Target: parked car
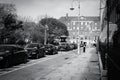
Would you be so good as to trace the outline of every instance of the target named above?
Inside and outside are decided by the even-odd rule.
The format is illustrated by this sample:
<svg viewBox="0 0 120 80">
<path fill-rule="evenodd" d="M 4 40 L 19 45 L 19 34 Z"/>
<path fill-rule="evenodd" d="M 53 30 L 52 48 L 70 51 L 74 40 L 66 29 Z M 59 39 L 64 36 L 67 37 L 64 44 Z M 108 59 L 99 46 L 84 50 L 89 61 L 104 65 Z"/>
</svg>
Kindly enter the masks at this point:
<svg viewBox="0 0 120 80">
<path fill-rule="evenodd" d="M 38 43 L 29 43 L 31 44 L 27 44 L 24 49 L 28 51 L 29 57 L 30 58 L 34 58 L 39 59 L 37 58 L 44 57 L 45 56 L 44 51 L 44 46 L 42 44 Z"/>
<path fill-rule="evenodd" d="M 98 41 L 94 40 L 92 41 L 91 42 L 91 46 L 96 47 L 97 43 L 97 42 Z"/>
<path fill-rule="evenodd" d="M 0 45 L 0 66 L 1 68 L 5 68 L 21 63 L 26 63 L 28 58 L 27 52 L 24 50 L 25 49 L 17 45 L 16 45 L 2 44 L 4 45 Z"/>
<path fill-rule="evenodd" d="M 57 47 L 51 44 L 47 44 L 46 46 L 45 44 L 45 54 L 51 55 L 59 53 L 58 52 Z"/>
<path fill-rule="evenodd" d="M 73 43 L 72 43 L 70 44 L 69 45 L 71 50 L 76 49 L 77 49 L 77 44 Z"/>
<path fill-rule="evenodd" d="M 67 43 L 61 43 L 60 45 L 59 43 L 58 50 L 61 51 L 67 51 L 71 50 L 70 45 Z"/>
<path fill-rule="evenodd" d="M 73 43 L 74 47 L 73 49 L 77 49 L 78 45 L 77 47 L 77 44 Z"/>
</svg>

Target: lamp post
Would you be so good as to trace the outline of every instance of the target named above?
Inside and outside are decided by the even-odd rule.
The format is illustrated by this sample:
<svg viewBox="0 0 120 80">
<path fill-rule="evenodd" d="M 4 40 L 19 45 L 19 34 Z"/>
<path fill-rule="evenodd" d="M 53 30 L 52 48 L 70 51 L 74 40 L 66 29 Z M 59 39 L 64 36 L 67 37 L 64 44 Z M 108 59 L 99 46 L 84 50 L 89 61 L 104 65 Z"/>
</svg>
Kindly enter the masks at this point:
<svg viewBox="0 0 120 80">
<path fill-rule="evenodd" d="M 46 19 L 45 30 L 44 41 L 44 45 L 48 44 L 47 43 L 47 36 L 48 24 L 47 26 L 48 22 L 48 18 L 46 13 L 45 18 Z"/>
<path fill-rule="evenodd" d="M 47 41 L 47 33 L 48 27 L 49 26 L 45 25 L 45 34 L 44 41 L 44 45 L 46 45 Z"/>
<path fill-rule="evenodd" d="M 80 47 L 80 23 L 79 25 L 80 17 L 80 0 L 76 0 L 78 1 L 78 54 L 81 54 Z M 70 10 L 74 10 L 73 6 L 71 9 L 70 7 Z"/>
</svg>

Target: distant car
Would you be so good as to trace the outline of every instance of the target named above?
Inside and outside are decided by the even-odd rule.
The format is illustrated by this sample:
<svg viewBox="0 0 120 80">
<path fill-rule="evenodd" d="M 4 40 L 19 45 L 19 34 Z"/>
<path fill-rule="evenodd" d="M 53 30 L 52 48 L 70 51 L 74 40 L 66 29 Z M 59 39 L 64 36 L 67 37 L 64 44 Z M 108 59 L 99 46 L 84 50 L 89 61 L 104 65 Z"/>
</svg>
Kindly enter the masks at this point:
<svg viewBox="0 0 120 80">
<path fill-rule="evenodd" d="M 24 49 L 28 51 L 29 58 L 34 58 L 39 59 L 37 58 L 44 57 L 45 56 L 44 52 L 44 48 L 42 44 L 38 43 L 29 43 L 31 44 L 27 44 Z"/>
<path fill-rule="evenodd" d="M 21 63 L 26 63 L 28 58 L 27 52 L 24 50 L 25 49 L 21 47 L 16 45 L 2 44 L 4 45 L 0 45 L 0 66 L 1 68 L 5 68 Z"/>
<path fill-rule="evenodd" d="M 71 49 L 77 49 L 77 44 L 73 43 L 70 44 Z"/>
<path fill-rule="evenodd" d="M 96 47 L 97 43 L 95 40 L 91 42 L 91 46 Z"/>
<path fill-rule="evenodd" d="M 46 46 L 45 44 L 45 54 L 51 55 L 59 53 L 58 52 L 57 47 L 51 44 L 47 44 Z"/>
<path fill-rule="evenodd" d="M 61 51 L 67 51 L 71 50 L 70 45 L 67 43 L 61 43 L 60 45 L 59 43 L 58 50 Z"/>
<path fill-rule="evenodd" d="M 74 49 L 77 49 L 78 45 L 76 44 L 72 44 L 74 45 Z"/>
</svg>

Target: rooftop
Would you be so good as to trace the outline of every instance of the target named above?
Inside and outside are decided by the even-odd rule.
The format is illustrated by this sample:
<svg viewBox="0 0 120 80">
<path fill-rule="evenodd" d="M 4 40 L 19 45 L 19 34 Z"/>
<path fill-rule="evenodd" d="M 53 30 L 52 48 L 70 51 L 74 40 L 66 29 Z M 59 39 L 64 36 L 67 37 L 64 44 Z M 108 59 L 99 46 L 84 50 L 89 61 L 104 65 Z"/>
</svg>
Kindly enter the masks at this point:
<svg viewBox="0 0 120 80">
<path fill-rule="evenodd" d="M 80 20 L 83 21 L 99 21 L 100 19 L 100 17 L 98 16 L 80 16 Z M 74 21 L 78 20 L 78 16 L 64 16 L 59 19 L 61 21 L 67 21 L 65 20 L 70 21 L 72 21 L 70 20 Z"/>
</svg>

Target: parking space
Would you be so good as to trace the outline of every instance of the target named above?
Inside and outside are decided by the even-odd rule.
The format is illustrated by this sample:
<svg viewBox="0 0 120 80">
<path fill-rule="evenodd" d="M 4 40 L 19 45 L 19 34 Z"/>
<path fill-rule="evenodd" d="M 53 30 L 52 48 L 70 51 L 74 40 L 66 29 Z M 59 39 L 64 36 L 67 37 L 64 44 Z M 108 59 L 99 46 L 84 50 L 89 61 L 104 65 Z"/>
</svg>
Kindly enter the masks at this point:
<svg viewBox="0 0 120 80">
<path fill-rule="evenodd" d="M 28 62 L 26 63 L 24 63 L 14 66 L 8 68 L 0 69 L 0 75 L 4 75 L 4 74 L 12 72 L 26 67 L 31 66 L 40 62 L 43 62 L 48 60 L 51 59 L 55 58 L 59 56 L 64 55 L 70 52 L 60 52 L 59 50 L 58 54 L 54 55 L 47 55 L 44 57 L 37 59 L 28 59 Z"/>
</svg>

